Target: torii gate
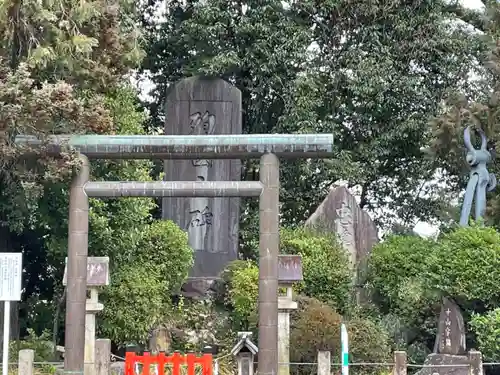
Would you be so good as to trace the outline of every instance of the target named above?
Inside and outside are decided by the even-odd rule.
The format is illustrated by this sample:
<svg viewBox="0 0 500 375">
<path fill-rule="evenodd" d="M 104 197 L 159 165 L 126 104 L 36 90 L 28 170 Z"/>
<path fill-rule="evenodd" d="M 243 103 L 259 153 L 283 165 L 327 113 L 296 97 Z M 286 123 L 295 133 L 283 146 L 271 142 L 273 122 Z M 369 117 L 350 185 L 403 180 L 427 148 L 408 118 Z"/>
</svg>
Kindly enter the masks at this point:
<svg viewBox="0 0 500 375">
<path fill-rule="evenodd" d="M 259 197 L 259 299 L 258 303 L 259 321 L 259 349 L 258 372 L 262 375 L 276 375 L 278 371 L 278 273 L 279 238 L 279 158 L 290 159 L 304 158 L 309 159 L 329 158 L 333 156 L 333 134 L 267 134 L 263 135 L 129 136 L 75 135 L 53 136 L 44 142 L 30 136 L 17 136 L 15 144 L 27 146 L 26 154 L 43 146 L 45 155 L 57 157 L 68 148 L 78 151 L 82 164 L 71 185 L 69 209 L 67 296 L 65 330 L 65 373 L 83 374 L 84 366 L 86 282 L 88 246 L 88 225 L 89 197 L 107 198 L 112 197 Z M 192 181 L 140 182 L 89 182 L 89 159 L 181 159 L 185 160 L 208 159 L 251 159 L 260 158 L 260 181 L 210 181 L 196 182 Z"/>
</svg>

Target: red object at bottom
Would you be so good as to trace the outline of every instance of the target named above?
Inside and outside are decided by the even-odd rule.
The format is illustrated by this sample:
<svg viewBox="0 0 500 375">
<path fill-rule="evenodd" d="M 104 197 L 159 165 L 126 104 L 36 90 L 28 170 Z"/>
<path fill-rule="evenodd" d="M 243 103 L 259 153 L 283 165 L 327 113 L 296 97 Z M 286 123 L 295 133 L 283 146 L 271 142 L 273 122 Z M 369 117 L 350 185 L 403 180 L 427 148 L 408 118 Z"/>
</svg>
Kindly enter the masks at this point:
<svg viewBox="0 0 500 375">
<path fill-rule="evenodd" d="M 192 353 L 185 355 L 176 352 L 171 355 L 166 356 L 164 352 L 157 355 L 152 355 L 148 352 L 144 352 L 143 355 L 138 355 L 133 352 L 127 352 L 125 360 L 125 375 L 165 375 L 165 365 L 171 365 L 172 369 L 171 375 L 181 375 L 181 366 L 187 366 L 187 375 L 195 375 L 196 365 L 202 365 L 202 375 L 213 375 L 212 365 L 213 361 L 212 354 L 205 354 L 198 356 Z M 157 370 L 152 373 L 151 366 L 155 366 Z M 140 370 L 138 365 L 142 365 L 142 371 Z"/>
</svg>

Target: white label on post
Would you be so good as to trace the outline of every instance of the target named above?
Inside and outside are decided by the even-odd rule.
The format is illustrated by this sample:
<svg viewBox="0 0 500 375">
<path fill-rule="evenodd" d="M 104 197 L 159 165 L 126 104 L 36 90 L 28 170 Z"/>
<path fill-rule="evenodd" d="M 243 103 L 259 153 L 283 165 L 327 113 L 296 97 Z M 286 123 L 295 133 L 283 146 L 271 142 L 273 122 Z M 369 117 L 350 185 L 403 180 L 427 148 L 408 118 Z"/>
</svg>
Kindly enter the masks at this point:
<svg viewBox="0 0 500 375">
<path fill-rule="evenodd" d="M 342 323 L 341 326 L 341 348 L 342 354 L 341 358 L 342 368 L 342 375 L 348 375 L 349 373 L 349 359 L 348 338 L 348 334 L 347 330 L 346 325 Z"/>
<path fill-rule="evenodd" d="M 0 253 L 0 275 L 1 279 L 0 286 L 0 301 L 21 301 L 22 277 L 22 253 Z"/>
</svg>

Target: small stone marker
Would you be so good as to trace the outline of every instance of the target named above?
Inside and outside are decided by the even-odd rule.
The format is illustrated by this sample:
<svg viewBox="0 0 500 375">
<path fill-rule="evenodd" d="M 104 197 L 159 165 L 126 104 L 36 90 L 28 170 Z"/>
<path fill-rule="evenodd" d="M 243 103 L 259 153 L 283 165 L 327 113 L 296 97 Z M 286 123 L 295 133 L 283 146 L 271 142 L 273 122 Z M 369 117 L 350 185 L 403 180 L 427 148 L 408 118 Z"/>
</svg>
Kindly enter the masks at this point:
<svg viewBox="0 0 500 375">
<path fill-rule="evenodd" d="M 463 317 L 459 308 L 452 300 L 443 297 L 443 301 L 439 318 L 438 327 L 438 333 L 436 338 L 435 351 L 441 354 L 462 355 L 466 355 L 465 329 Z"/>
<path fill-rule="evenodd" d="M 459 308 L 451 299 L 443 298 L 441 311 L 438 324 L 438 332 L 433 353 L 428 355 L 424 363 L 424 368 L 414 375 L 470 375 L 470 368 L 471 362 L 466 353 L 465 330 L 463 318 Z"/>
<path fill-rule="evenodd" d="M 95 345 L 95 357 L 96 371 L 96 375 L 110 375 L 111 348 L 111 340 L 107 339 L 97 339 Z"/>
<path fill-rule="evenodd" d="M 85 362 L 84 369 L 85 375 L 96 375 L 96 340 L 95 336 L 96 326 L 96 314 L 105 307 L 98 301 L 98 295 L 99 287 L 109 285 L 110 281 L 109 268 L 109 257 L 87 257 L 87 288 L 90 292 L 90 298 L 87 299 L 86 304 L 85 329 Z M 63 278 L 63 285 L 67 284 L 67 257 L 66 259 L 66 265 Z M 102 369 L 101 364 L 98 368 Z"/>
<path fill-rule="evenodd" d="M 331 375 L 331 353 L 328 351 L 319 351 L 318 354 L 317 359 L 318 367 L 317 374 L 320 375 Z"/>
<path fill-rule="evenodd" d="M 19 351 L 19 360 L 18 375 L 32 375 L 34 371 L 34 354 L 35 354 L 34 350 L 30 349 L 23 349 Z"/>
</svg>

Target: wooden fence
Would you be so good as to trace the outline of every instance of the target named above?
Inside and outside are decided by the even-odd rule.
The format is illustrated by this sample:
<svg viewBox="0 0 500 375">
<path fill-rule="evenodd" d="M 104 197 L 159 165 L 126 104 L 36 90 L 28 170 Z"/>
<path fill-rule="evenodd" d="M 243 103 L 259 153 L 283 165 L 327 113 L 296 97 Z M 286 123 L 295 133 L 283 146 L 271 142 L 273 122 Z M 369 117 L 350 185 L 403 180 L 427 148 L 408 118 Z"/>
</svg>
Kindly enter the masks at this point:
<svg viewBox="0 0 500 375">
<path fill-rule="evenodd" d="M 170 364 L 178 368 L 183 365 L 186 365 L 193 370 L 187 371 L 192 375 L 196 364 L 203 366 L 203 375 L 218 375 L 211 365 L 212 361 L 217 359 L 206 354 L 198 357 L 194 355 L 182 355 L 179 353 L 175 353 L 169 356 L 161 353 L 157 356 L 141 355 L 137 355 L 130 353 L 129 363 L 148 363 L 152 365 L 156 363 Z M 407 355 L 405 351 L 396 351 L 393 355 L 393 361 L 384 365 L 392 369 L 392 375 L 407 375 L 408 368 L 412 367 L 416 370 L 425 367 L 431 369 L 430 374 L 442 373 L 442 367 L 454 367 L 450 365 L 443 366 L 437 365 L 434 366 L 430 365 L 426 366 L 422 365 L 408 364 L 407 359 Z M 93 375 L 110 375 L 111 356 L 110 347 L 110 341 L 105 339 L 98 339 L 96 342 L 96 360 Z M 330 352 L 324 351 L 319 351 L 317 357 L 316 368 L 317 375 L 330 375 L 340 373 L 339 364 L 332 363 L 332 357 Z M 34 351 L 30 349 L 23 349 L 19 353 L 18 375 L 35 375 Z M 469 351 L 467 365 L 469 375 L 483 375 L 483 365 L 481 352 L 476 351 Z M 360 365 L 367 367 L 378 364 L 362 363 L 354 363 L 349 365 L 352 367 Z M 132 366 L 125 365 L 125 373 L 133 374 L 138 372 L 132 370 Z M 147 371 L 140 371 L 140 375 L 152 375 L 155 373 Z M 142 366 L 144 370 L 150 366 Z M 127 366 L 129 369 L 127 373 Z"/>
</svg>

